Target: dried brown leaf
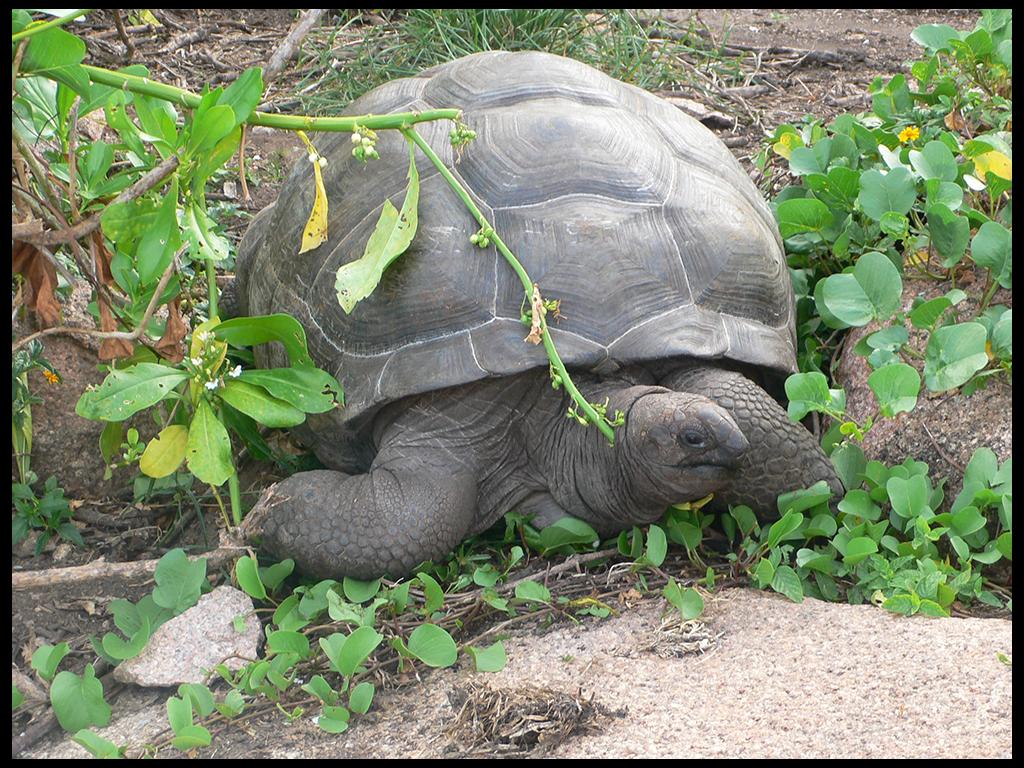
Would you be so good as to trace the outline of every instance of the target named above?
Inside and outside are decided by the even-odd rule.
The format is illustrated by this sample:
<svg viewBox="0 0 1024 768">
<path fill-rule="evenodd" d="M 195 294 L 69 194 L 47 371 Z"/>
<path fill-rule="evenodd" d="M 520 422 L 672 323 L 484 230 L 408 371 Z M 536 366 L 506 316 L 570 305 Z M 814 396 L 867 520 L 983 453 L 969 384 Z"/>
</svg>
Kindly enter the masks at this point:
<svg viewBox="0 0 1024 768">
<path fill-rule="evenodd" d="M 168 306 L 168 316 L 164 334 L 153 349 L 163 358 L 173 363 L 179 363 L 184 358 L 184 347 L 182 343 L 188 330 L 180 310 L 180 297 L 176 297 Z"/>
<path fill-rule="evenodd" d="M 44 328 L 59 325 L 61 318 L 61 307 L 56 297 L 57 277 L 55 268 L 42 252 L 32 244 L 22 241 L 14 241 L 12 245 L 12 272 L 22 274 L 29 285 L 31 294 L 26 303 L 28 307 L 36 312 L 40 327 Z"/>
</svg>

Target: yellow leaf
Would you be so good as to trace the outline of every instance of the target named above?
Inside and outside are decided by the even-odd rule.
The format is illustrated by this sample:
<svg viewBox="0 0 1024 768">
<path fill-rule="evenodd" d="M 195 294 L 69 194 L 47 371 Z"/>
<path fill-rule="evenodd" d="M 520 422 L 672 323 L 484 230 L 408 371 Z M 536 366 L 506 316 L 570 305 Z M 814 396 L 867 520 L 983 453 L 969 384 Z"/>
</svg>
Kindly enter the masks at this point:
<svg viewBox="0 0 1024 768">
<path fill-rule="evenodd" d="M 299 253 L 303 253 L 316 248 L 326 241 L 328 234 L 328 200 L 323 181 L 321 169 L 319 162 L 313 162 L 313 166 L 315 178 L 315 199 L 311 213 L 304 229 L 301 247 Z"/>
<path fill-rule="evenodd" d="M 985 179 L 988 172 L 1007 180 L 1012 180 L 1012 160 L 1002 153 L 998 151 L 993 150 L 977 156 L 974 158 L 976 173 L 979 179 Z"/>
<path fill-rule="evenodd" d="M 773 145 L 775 152 L 789 161 L 793 148 L 803 146 L 803 142 L 801 138 L 797 133 L 785 133 L 780 137 L 778 142 Z"/>
<path fill-rule="evenodd" d="M 183 425 L 171 425 L 162 430 L 147 446 L 140 460 L 139 468 L 145 475 L 155 478 L 165 477 L 173 473 L 181 464 L 185 457 L 188 435 L 188 427 Z"/>
<path fill-rule="evenodd" d="M 928 249 L 920 249 L 906 256 L 906 263 L 911 266 L 922 265 L 926 265 L 929 260 Z"/>
</svg>

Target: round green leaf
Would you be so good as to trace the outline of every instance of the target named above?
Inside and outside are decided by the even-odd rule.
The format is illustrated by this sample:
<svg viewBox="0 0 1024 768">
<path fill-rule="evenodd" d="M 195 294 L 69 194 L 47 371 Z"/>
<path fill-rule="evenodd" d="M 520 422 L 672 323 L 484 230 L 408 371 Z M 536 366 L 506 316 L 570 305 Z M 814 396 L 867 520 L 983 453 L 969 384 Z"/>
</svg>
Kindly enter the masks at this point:
<svg viewBox="0 0 1024 768">
<path fill-rule="evenodd" d="M 888 257 L 878 252 L 867 252 L 859 258 L 853 270 L 853 275 L 871 303 L 873 319 L 885 320 L 899 309 L 902 290 L 902 280 L 898 269 Z"/>
<path fill-rule="evenodd" d="M 970 235 L 970 224 L 967 218 L 956 214 L 945 205 L 936 203 L 927 209 L 927 221 L 929 233 L 933 244 L 943 258 L 943 267 L 951 267 L 961 260 L 966 250 Z"/>
<path fill-rule="evenodd" d="M 794 602 L 802 602 L 804 595 L 803 586 L 797 573 L 788 565 L 780 565 L 776 570 L 771 583 L 772 590 L 784 595 Z"/>
<path fill-rule="evenodd" d="M 894 512 L 903 519 L 910 519 L 918 516 L 928 507 L 929 495 L 929 482 L 926 476 L 916 475 L 908 478 L 890 477 L 886 482 L 886 491 Z"/>
<path fill-rule="evenodd" d="M 235 571 L 235 577 L 238 584 L 249 596 L 259 600 L 267 600 L 267 595 L 265 587 L 260 577 L 257 561 L 248 556 L 243 556 L 236 562 Z"/>
<path fill-rule="evenodd" d="M 345 731 L 349 726 L 350 713 L 344 706 L 338 706 L 324 705 L 321 714 L 317 720 L 318 726 L 327 733 L 339 734 Z"/>
<path fill-rule="evenodd" d="M 367 601 L 374 597 L 380 590 L 380 579 L 369 581 L 361 581 L 346 576 L 343 580 L 343 590 L 345 595 L 348 600 L 354 603 L 362 603 Z"/>
<path fill-rule="evenodd" d="M 515 592 L 515 597 L 528 602 L 532 602 L 551 603 L 551 592 L 543 585 L 537 582 L 531 580 L 527 580 L 516 585 Z"/>
<path fill-rule="evenodd" d="M 930 54 L 942 50 L 950 50 L 950 40 L 960 41 L 962 34 L 947 24 L 925 24 L 917 27 L 911 34 L 913 40 L 927 49 Z"/>
<path fill-rule="evenodd" d="M 54 713 L 64 730 L 73 733 L 90 726 L 105 727 L 110 721 L 111 709 L 104 699 L 102 684 L 96 675 L 92 664 L 88 664 L 81 677 L 69 671 L 63 671 L 57 674 L 50 688 L 50 698 Z"/>
<path fill-rule="evenodd" d="M 540 532 L 539 537 L 542 554 L 546 554 L 556 549 L 567 545 L 582 544 L 591 545 L 600 538 L 590 525 L 578 519 L 566 516 L 558 520 L 550 526 L 543 528 Z"/>
<path fill-rule="evenodd" d="M 310 648 L 308 638 L 301 632 L 289 630 L 273 630 L 267 634 L 267 652 L 272 653 L 296 653 L 301 659 L 309 655 Z"/>
<path fill-rule="evenodd" d="M 958 168 L 953 154 L 947 146 L 941 142 L 933 140 L 928 142 L 921 151 L 913 150 L 909 151 L 909 159 L 914 170 L 924 179 L 937 179 L 941 181 L 954 182 L 958 176 Z"/>
<path fill-rule="evenodd" d="M 820 313 L 825 310 L 840 323 L 840 327 L 852 326 L 857 327 L 865 325 L 873 319 L 873 309 L 870 301 L 863 289 L 851 273 L 832 275 L 820 281 L 816 287 L 816 302 Z"/>
<path fill-rule="evenodd" d="M 980 227 L 971 244 L 971 257 L 978 265 L 991 270 L 994 279 L 998 281 L 1001 286 L 1008 289 L 1012 288 L 1012 233 L 996 221 L 987 221 Z"/>
<path fill-rule="evenodd" d="M 875 541 L 867 537 L 857 537 L 852 539 L 847 543 L 846 552 L 843 557 L 844 563 L 851 566 L 855 565 L 879 550 Z"/>
<path fill-rule="evenodd" d="M 944 391 L 960 386 L 965 383 L 978 371 L 987 366 L 988 358 L 985 347 L 987 338 L 985 327 L 976 321 L 938 328 L 932 333 L 927 346 L 924 374 L 926 386 L 932 391 Z"/>
<path fill-rule="evenodd" d="M 507 656 L 502 642 L 499 641 L 486 648 L 478 648 L 470 645 L 468 649 L 474 660 L 477 672 L 497 672 L 502 670 L 507 664 Z"/>
<path fill-rule="evenodd" d="M 819 200 L 811 198 L 799 198 L 783 201 L 777 208 L 776 214 L 779 222 L 780 233 L 784 239 L 797 234 L 820 232 L 832 221 L 832 215 L 827 206 Z"/>
<path fill-rule="evenodd" d="M 894 363 L 878 369 L 868 376 L 868 384 L 876 397 L 883 415 L 891 417 L 898 413 L 911 411 L 916 405 L 921 384 L 918 372 L 913 367 L 903 363 Z"/>
<path fill-rule="evenodd" d="M 823 374 L 816 372 L 811 372 L 804 374 L 794 374 L 787 378 L 785 387 L 787 395 L 790 399 L 788 414 L 793 421 L 798 421 L 811 411 L 827 413 L 842 414 L 846 408 L 846 395 L 843 389 L 829 389 Z"/>
<path fill-rule="evenodd" d="M 338 670 L 344 677 L 350 677 L 355 671 L 358 666 L 364 662 L 384 638 L 370 626 L 362 626 L 353 631 L 344 641 L 340 651 L 337 655 L 337 664 Z"/>
<path fill-rule="evenodd" d="M 679 608 L 683 619 L 687 621 L 698 617 L 703 613 L 704 607 L 704 602 L 702 597 L 699 592 L 695 589 L 688 587 L 681 590 Z"/>
<path fill-rule="evenodd" d="M 884 214 L 891 211 L 901 214 L 907 214 L 913 206 L 917 196 L 914 177 L 907 168 L 900 166 L 891 170 L 885 175 L 876 170 L 870 170 L 861 174 L 858 200 L 865 213 L 876 221 L 880 221 Z"/>
<path fill-rule="evenodd" d="M 457 646 L 448 632 L 439 626 L 431 624 L 423 624 L 416 628 L 408 638 L 408 648 L 411 653 L 430 667 L 447 667 L 454 664 L 457 657 Z"/>
<path fill-rule="evenodd" d="M 645 554 L 647 560 L 656 567 L 660 566 L 664 561 L 667 551 L 667 540 L 664 532 L 658 525 L 651 525 L 648 531 L 647 546 Z"/>
<path fill-rule="evenodd" d="M 375 692 L 375 686 L 367 681 L 363 681 L 353 688 L 349 695 L 349 706 L 351 710 L 360 714 L 364 714 L 370 709 Z"/>
<path fill-rule="evenodd" d="M 845 514 L 861 518 L 866 521 L 873 522 L 877 521 L 881 514 L 881 509 L 872 499 L 868 492 L 859 488 L 855 488 L 847 492 L 843 500 L 838 503 L 839 510 Z"/>
</svg>

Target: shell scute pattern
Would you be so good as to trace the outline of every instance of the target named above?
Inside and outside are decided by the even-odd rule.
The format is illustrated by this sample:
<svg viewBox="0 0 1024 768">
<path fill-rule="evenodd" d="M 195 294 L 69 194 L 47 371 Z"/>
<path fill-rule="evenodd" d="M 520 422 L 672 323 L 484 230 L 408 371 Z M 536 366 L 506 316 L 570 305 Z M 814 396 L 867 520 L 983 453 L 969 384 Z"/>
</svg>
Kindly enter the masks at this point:
<svg viewBox="0 0 1024 768">
<path fill-rule="evenodd" d="M 417 128 L 456 174 L 547 297 L 561 299 L 564 319 L 551 323 L 553 337 L 566 364 L 603 373 L 633 362 L 670 357 L 728 358 L 785 372 L 795 369 L 792 289 L 773 216 L 741 167 L 712 133 L 665 102 L 574 61 L 533 52 L 478 54 L 378 88 L 350 105 L 347 114 L 375 113 L 458 106 L 478 135 L 455 164 L 446 124 L 425 123 Z M 293 312 L 306 327 L 314 360 L 337 375 L 346 390 L 347 408 L 329 416 L 335 429 L 356 429 L 379 407 L 401 397 L 548 365 L 543 348 L 523 343 L 522 285 L 493 247 L 481 251 L 467 241 L 478 226 L 429 162 L 417 160 L 421 181 L 420 224 L 412 247 L 390 267 L 377 290 L 346 316 L 336 301 L 333 276 L 339 265 L 360 258 L 385 198 L 400 206 L 409 162 L 405 140 L 396 132 L 380 132 L 379 160 L 365 166 L 351 158 L 345 135 L 324 140 L 321 151 L 331 159 L 324 175 L 331 201 L 329 242 L 309 254 L 293 255 L 312 200 L 307 168 L 298 168 L 284 187 L 272 222 L 246 268 L 250 312 Z"/>
</svg>

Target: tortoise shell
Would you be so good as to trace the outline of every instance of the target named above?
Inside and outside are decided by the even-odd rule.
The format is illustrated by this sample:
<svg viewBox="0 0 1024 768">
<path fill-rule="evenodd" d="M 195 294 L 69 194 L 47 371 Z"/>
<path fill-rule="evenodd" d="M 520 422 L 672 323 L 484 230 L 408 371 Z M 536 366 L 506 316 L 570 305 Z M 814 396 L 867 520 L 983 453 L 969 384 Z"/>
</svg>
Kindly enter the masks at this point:
<svg viewBox="0 0 1024 768">
<path fill-rule="evenodd" d="M 457 177 L 548 299 L 559 299 L 562 318 L 548 320 L 553 340 L 567 366 L 605 374 L 631 363 L 681 357 L 728 360 L 785 374 L 796 370 L 793 293 L 775 218 L 742 168 L 715 134 L 667 102 L 576 61 L 540 52 L 489 52 L 466 57 L 378 87 L 352 103 L 344 114 L 376 114 L 456 107 L 477 136 L 459 155 L 448 142 L 448 122 L 421 123 L 416 127 Z M 310 252 L 296 255 L 315 194 L 307 161 L 294 168 L 275 205 L 262 213 L 242 241 L 238 269 L 243 306 L 251 314 L 289 312 L 305 326 L 312 358 L 344 384 L 346 407 L 309 421 L 336 464 L 349 464 L 361 428 L 380 407 L 404 397 L 549 365 L 543 347 L 524 343 L 523 285 L 493 246 L 482 250 L 468 241 L 479 226 L 433 165 L 417 150 L 420 185 L 419 227 L 410 249 L 389 267 L 376 291 L 346 315 L 335 294 L 335 270 L 361 256 L 386 198 L 401 207 L 409 163 L 408 144 L 398 131 L 380 131 L 377 149 L 381 159 L 364 164 L 352 157 L 348 133 L 318 137 L 329 204 L 329 240 Z M 282 350 L 264 350 L 262 364 L 287 365 Z"/>
</svg>

